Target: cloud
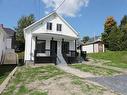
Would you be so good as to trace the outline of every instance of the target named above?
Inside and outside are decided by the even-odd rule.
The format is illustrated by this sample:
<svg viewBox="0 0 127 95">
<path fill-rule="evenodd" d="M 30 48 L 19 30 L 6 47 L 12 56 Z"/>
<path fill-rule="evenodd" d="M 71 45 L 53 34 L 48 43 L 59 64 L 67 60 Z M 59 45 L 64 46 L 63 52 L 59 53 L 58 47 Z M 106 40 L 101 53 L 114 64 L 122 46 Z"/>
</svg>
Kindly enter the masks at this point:
<svg viewBox="0 0 127 95">
<path fill-rule="evenodd" d="M 46 14 L 48 9 L 53 9 L 54 10 L 58 8 L 57 13 L 61 14 L 62 15 L 73 17 L 77 16 L 78 12 L 80 11 L 83 6 L 87 7 L 89 2 L 89 0 L 65 0 L 65 1 L 62 5 L 60 4 L 64 1 L 62 0 L 42 0 L 42 1 L 46 6 Z M 61 7 L 58 6 L 61 5 Z"/>
</svg>

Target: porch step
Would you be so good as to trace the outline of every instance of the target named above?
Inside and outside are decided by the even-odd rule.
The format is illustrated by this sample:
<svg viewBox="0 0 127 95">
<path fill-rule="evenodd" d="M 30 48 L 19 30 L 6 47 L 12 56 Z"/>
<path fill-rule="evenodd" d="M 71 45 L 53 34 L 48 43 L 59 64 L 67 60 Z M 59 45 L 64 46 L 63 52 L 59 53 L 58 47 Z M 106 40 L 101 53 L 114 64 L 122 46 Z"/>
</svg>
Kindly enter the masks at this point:
<svg viewBox="0 0 127 95">
<path fill-rule="evenodd" d="M 52 63 L 53 62 L 52 57 L 36 57 L 35 59 L 35 63 Z"/>
<path fill-rule="evenodd" d="M 64 58 L 62 54 L 60 53 L 58 53 L 57 58 L 57 65 L 67 65 L 67 63 Z"/>
</svg>

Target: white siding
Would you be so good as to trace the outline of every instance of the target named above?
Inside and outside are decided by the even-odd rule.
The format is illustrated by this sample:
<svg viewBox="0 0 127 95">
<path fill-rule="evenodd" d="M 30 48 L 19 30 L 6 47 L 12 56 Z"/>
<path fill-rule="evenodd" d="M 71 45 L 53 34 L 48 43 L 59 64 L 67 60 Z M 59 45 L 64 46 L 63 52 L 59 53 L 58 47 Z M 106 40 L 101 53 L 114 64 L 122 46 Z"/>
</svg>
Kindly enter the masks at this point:
<svg viewBox="0 0 127 95">
<path fill-rule="evenodd" d="M 94 52 L 96 53 L 100 52 L 99 51 L 98 43 L 97 43 L 95 44 L 94 45 Z"/>
<path fill-rule="evenodd" d="M 32 36 L 29 32 L 29 34 L 26 34 L 25 45 L 25 60 L 31 60 L 31 56 L 30 58 L 31 53 L 30 55 L 32 49 L 31 44 L 32 46 L 31 42 Z"/>
<path fill-rule="evenodd" d="M 0 63 L 1 61 L 2 52 L 4 56 L 5 55 L 6 49 L 6 33 L 2 30 L 4 29 L 0 29 Z"/>
<path fill-rule="evenodd" d="M 71 30 L 73 29 L 71 29 L 57 16 L 53 16 L 55 15 L 51 16 L 46 19 L 39 24 L 37 25 L 39 26 L 34 26 L 34 29 L 33 27 L 32 32 L 37 34 L 40 33 L 38 34 L 43 33 L 47 33 L 60 34 L 73 37 L 77 37 L 78 36 L 74 33 L 75 32 Z M 48 30 L 46 29 L 47 23 L 47 22 L 51 22 L 53 26 L 52 25 L 52 30 Z M 57 31 L 56 26 L 57 28 L 57 24 L 62 24 L 62 31 Z"/>
<path fill-rule="evenodd" d="M 68 42 L 69 42 L 69 49 L 71 50 L 75 50 L 75 41 L 78 37 L 78 35 L 66 24 L 65 24 L 61 18 L 55 14 L 52 15 L 41 21 L 37 23 L 30 28 L 24 31 L 25 35 L 24 33 L 25 39 L 25 61 L 30 60 L 34 60 L 34 56 L 35 44 L 35 38 L 37 35 L 37 38 L 42 40 L 46 40 L 46 49 L 50 49 L 50 40 L 53 38 L 51 37 L 53 36 L 49 34 L 45 36 L 44 33 L 49 33 L 54 34 L 56 35 L 53 35 L 54 36 L 53 39 L 58 42 L 61 42 L 62 40 L 63 39 Z M 52 30 L 47 30 L 47 22 L 51 22 L 53 26 L 52 25 Z M 62 31 L 57 31 L 57 24 L 62 24 Z M 50 55 L 50 52 L 47 52 L 44 54 L 49 55 Z M 57 34 L 62 35 L 62 37 L 58 36 Z"/>
<path fill-rule="evenodd" d="M 7 39 L 7 45 L 6 43 L 7 49 L 11 49 L 12 45 L 12 39 L 10 38 Z"/>
<path fill-rule="evenodd" d="M 82 45 L 82 50 L 87 52 L 88 53 L 93 53 L 104 52 L 104 44 L 102 44 L 102 51 L 99 51 L 99 43 L 94 43 L 96 44 L 91 44 L 83 46 Z"/>
<path fill-rule="evenodd" d="M 74 51 L 75 49 L 75 41 L 70 41 L 69 44 L 69 50 L 70 50 Z"/>
<path fill-rule="evenodd" d="M 93 44 L 88 45 L 84 46 L 83 45 L 82 50 L 87 52 L 88 53 L 93 53 Z"/>
<path fill-rule="evenodd" d="M 31 43 L 32 48 L 32 52 L 31 57 L 32 55 L 32 60 L 34 60 L 34 56 L 35 46 L 35 39 L 36 38 L 32 37 L 32 45 Z"/>
</svg>

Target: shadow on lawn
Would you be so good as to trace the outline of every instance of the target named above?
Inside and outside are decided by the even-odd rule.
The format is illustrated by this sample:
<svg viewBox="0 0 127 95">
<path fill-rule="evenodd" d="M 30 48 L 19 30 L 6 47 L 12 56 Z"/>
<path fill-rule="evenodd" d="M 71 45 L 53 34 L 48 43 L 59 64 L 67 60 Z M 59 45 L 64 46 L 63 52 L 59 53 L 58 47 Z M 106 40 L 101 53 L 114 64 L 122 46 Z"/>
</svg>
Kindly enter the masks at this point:
<svg viewBox="0 0 127 95">
<path fill-rule="evenodd" d="M 5 80 L 3 79 L 7 79 L 6 78 L 9 74 L 16 66 L 14 63 L 14 65 L 12 64 L 5 64 L 7 65 L 3 64 L 5 65 L 0 65 L 0 84 Z"/>
</svg>

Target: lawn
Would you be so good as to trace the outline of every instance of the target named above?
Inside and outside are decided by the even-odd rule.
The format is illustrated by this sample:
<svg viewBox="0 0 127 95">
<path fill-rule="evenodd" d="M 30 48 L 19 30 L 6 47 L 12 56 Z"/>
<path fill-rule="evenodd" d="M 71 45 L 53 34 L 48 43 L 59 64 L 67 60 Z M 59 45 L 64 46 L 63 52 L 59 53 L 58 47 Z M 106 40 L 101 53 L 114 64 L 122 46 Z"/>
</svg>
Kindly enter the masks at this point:
<svg viewBox="0 0 127 95">
<path fill-rule="evenodd" d="M 103 65 L 106 65 L 113 66 L 121 68 L 127 68 L 127 51 L 107 51 L 109 52 L 101 53 L 94 53 L 88 54 L 88 56 L 93 58 L 96 59 L 110 60 L 112 62 L 108 62 Z"/>
<path fill-rule="evenodd" d="M 113 70 L 104 68 L 91 66 L 84 64 L 73 64 L 69 66 L 82 70 L 80 71 L 89 72 L 95 75 L 104 76 L 112 76 L 113 75 L 120 74 L 120 72 Z"/>
<path fill-rule="evenodd" d="M 9 74 L 15 67 L 15 65 L 0 65 L 0 84 L 4 81 Z"/>
<path fill-rule="evenodd" d="M 94 95 L 105 95 L 106 92 L 109 95 L 117 95 L 99 86 L 94 85 L 86 82 L 84 79 L 80 79 L 80 78 L 70 74 L 68 74 L 58 69 L 53 65 L 44 65 L 46 66 L 38 67 L 20 67 L 13 78 L 10 82 L 6 89 L 2 94 L 3 95 Z"/>
</svg>

